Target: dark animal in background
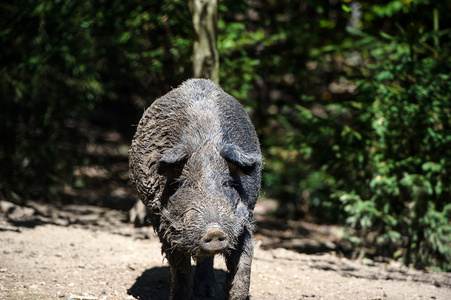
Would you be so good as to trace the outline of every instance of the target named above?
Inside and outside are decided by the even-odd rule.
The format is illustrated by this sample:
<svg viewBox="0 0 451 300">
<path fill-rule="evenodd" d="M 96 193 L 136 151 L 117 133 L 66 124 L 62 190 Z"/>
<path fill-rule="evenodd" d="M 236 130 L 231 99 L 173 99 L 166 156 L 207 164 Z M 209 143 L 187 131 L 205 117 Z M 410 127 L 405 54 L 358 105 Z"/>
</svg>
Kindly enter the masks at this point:
<svg viewBox="0 0 451 300">
<path fill-rule="evenodd" d="M 130 149 L 130 176 L 140 198 L 150 211 L 150 220 L 162 243 L 162 250 L 169 262 L 171 274 L 171 299 L 190 299 L 193 293 L 201 297 L 212 297 L 215 293 L 215 282 L 213 268 L 213 258 L 216 253 L 225 257 L 228 272 L 224 289 L 226 299 L 248 299 L 251 265 L 253 255 L 252 234 L 254 226 L 253 211 L 260 189 L 262 160 L 259 143 L 255 130 L 246 112 L 239 102 L 208 79 L 190 79 L 154 102 L 145 112 L 140 121 Z M 191 256 L 197 263 L 192 290 L 190 286 Z"/>
</svg>

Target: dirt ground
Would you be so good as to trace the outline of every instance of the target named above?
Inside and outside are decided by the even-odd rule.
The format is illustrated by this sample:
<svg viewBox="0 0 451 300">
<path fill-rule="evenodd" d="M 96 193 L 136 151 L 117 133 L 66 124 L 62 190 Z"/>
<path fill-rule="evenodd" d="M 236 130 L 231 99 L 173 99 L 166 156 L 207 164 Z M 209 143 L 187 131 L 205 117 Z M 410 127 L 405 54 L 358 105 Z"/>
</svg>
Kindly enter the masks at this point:
<svg viewBox="0 0 451 300">
<path fill-rule="evenodd" d="M 30 202 L 27 207 L 15 206 L 8 202 L 2 201 L 0 213 L 0 299 L 69 299 L 73 300 L 124 299 L 169 299 L 169 268 L 160 251 L 160 244 L 151 227 L 136 228 L 126 221 L 127 215 L 122 211 L 85 205 L 69 205 L 58 207 Z M 394 261 L 351 260 L 341 256 L 336 244 L 339 229 L 303 223 L 289 224 L 265 222 L 260 219 L 255 237 L 255 255 L 252 267 L 251 299 L 423 299 L 451 299 L 451 274 L 420 271 L 405 267 Z M 215 259 L 215 271 L 218 282 L 216 299 L 223 299 L 221 284 L 225 277 L 225 267 L 221 256 Z M 317 232 L 313 239 L 311 233 Z M 301 253 L 306 251 L 314 254 Z"/>
</svg>

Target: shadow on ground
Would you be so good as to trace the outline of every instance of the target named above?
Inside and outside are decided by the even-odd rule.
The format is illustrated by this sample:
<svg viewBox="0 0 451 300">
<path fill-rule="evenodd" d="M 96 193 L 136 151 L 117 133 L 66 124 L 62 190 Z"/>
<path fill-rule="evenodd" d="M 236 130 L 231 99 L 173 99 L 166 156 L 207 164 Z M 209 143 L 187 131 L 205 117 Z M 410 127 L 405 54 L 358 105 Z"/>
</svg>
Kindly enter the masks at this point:
<svg viewBox="0 0 451 300">
<path fill-rule="evenodd" d="M 137 279 L 131 288 L 127 291 L 129 295 L 141 300 L 163 300 L 169 299 L 170 291 L 170 272 L 169 267 L 156 267 L 144 271 Z M 225 271 L 216 269 L 214 271 L 217 282 L 216 291 L 216 297 L 207 299 L 214 300 L 224 299 L 224 294 L 222 288 L 225 281 Z"/>
<path fill-rule="evenodd" d="M 351 251 L 349 243 L 344 239 L 340 233 L 340 229 L 337 225 L 319 224 L 312 223 L 301 220 L 294 221 L 290 221 L 272 218 L 268 216 L 257 216 L 257 228 L 254 236 L 257 241 L 260 241 L 260 245 L 264 250 L 283 248 L 306 254 L 313 254 L 334 252 L 344 255 L 348 255 Z"/>
</svg>

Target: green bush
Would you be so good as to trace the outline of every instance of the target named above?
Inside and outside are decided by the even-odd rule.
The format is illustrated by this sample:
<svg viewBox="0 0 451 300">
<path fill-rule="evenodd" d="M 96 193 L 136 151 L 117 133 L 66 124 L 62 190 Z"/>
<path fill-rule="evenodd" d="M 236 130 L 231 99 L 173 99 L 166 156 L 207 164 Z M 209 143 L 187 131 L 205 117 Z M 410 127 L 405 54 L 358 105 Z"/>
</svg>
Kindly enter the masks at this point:
<svg viewBox="0 0 451 300">
<path fill-rule="evenodd" d="M 419 267 L 434 267 L 444 270 L 450 270 L 451 260 L 451 173 L 451 162 L 446 158 L 451 157 L 451 103 L 448 98 L 451 93 L 450 71 L 451 67 L 451 28 L 439 29 L 439 6 L 418 3 L 396 9 L 389 6 L 373 6 L 375 12 L 388 15 L 387 8 L 394 14 L 399 13 L 408 16 L 410 21 L 406 23 L 398 23 L 390 33 L 381 32 L 380 36 L 367 34 L 360 30 L 350 30 L 356 41 L 351 47 L 344 45 L 339 51 L 348 56 L 358 51 L 361 63 L 348 66 L 351 70 L 346 77 L 358 87 L 355 99 L 332 103 L 325 106 L 326 113 L 319 118 L 306 109 L 299 109 L 298 120 L 313 129 L 310 133 L 298 138 L 311 147 L 329 155 L 312 158 L 319 168 L 335 179 L 330 187 L 332 199 L 325 199 L 320 205 L 326 207 L 336 198 L 346 215 L 346 223 L 355 230 L 351 239 L 360 250 L 368 253 L 392 256 Z M 320 140 L 327 141 L 322 146 Z M 318 192 L 313 188 L 312 194 Z"/>
<path fill-rule="evenodd" d="M 44 197 L 53 190 L 52 186 L 73 182 L 73 168 L 87 161 L 84 157 L 86 138 L 78 129 L 88 113 L 101 102 L 115 101 L 120 98 L 139 99 L 154 98 L 166 91 L 174 84 L 188 77 L 191 72 L 190 60 L 192 40 L 192 33 L 186 22 L 190 17 L 185 1 L 151 1 L 146 3 L 139 1 L 47 1 L 24 0 L 11 3 L 0 3 L 0 39 L 2 46 L 0 60 L 0 131 L 2 135 L 0 146 L 0 192 L 7 193 L 12 191 L 23 196 Z M 150 103 L 140 100 L 141 109 Z"/>
</svg>

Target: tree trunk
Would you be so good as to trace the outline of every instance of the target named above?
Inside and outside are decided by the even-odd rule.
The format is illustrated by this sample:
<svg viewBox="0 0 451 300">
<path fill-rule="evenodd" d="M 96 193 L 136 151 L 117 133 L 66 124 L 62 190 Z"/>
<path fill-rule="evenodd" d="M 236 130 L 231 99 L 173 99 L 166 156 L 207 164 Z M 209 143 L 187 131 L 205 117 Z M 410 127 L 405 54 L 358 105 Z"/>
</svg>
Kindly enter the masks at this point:
<svg viewBox="0 0 451 300">
<path fill-rule="evenodd" d="M 192 16 L 193 25 L 196 35 L 196 39 L 194 43 L 193 56 L 193 76 L 196 78 L 208 78 L 217 84 L 219 83 L 219 77 L 218 73 L 219 67 L 219 58 L 217 48 L 217 18 L 218 4 L 219 0 L 189 0 L 189 6 Z"/>
</svg>

